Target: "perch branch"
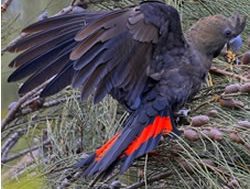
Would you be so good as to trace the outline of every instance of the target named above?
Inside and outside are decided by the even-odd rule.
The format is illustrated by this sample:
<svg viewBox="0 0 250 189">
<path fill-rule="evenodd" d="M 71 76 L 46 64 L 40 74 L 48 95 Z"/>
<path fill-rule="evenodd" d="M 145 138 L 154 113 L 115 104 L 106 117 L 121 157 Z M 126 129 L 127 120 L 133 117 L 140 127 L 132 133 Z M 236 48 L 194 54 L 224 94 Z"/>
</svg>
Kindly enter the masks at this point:
<svg viewBox="0 0 250 189">
<path fill-rule="evenodd" d="M 68 100 L 69 99 L 71 99 L 67 97 L 65 98 L 64 98 L 53 100 L 46 102 L 44 102 L 41 106 L 36 109 L 27 108 L 23 109 L 15 114 L 15 118 L 14 119 L 18 118 L 19 117 L 24 116 L 39 110 L 42 109 L 51 108 L 51 107 L 59 105 L 59 104 L 64 102 Z M 76 99 L 80 99 L 80 95 L 76 97 Z M 9 127 L 12 127 L 11 128 L 16 125 L 13 125 Z M 8 128 L 6 130 L 9 128 L 8 126 Z M 26 102 L 25 103 L 26 105 Z"/>
<path fill-rule="evenodd" d="M 47 80 L 46 82 L 29 92 L 18 100 L 15 106 L 16 107 L 14 107 L 10 110 L 5 118 L 2 122 L 2 126 L 1 127 L 2 131 L 4 130 L 6 126 L 16 118 L 16 114 L 19 110 L 22 104 L 26 102 L 29 98 L 40 92 L 40 90 L 46 86 L 51 80 Z"/>
<path fill-rule="evenodd" d="M 3 163 L 7 163 L 8 162 L 18 158 L 26 154 L 38 149 L 39 148 L 44 145 L 48 144 L 48 143 L 51 141 L 47 140 L 45 141 L 41 144 L 37 145 L 27 149 L 23 150 L 20 152 L 11 156 L 7 157 L 2 159 L 1 161 L 2 165 Z"/>
<path fill-rule="evenodd" d="M 1 12 L 6 12 L 7 9 L 10 5 L 12 1 L 13 0 L 6 0 L 2 3 L 1 8 Z"/>
<path fill-rule="evenodd" d="M 9 152 L 12 148 L 17 142 L 21 136 L 25 133 L 26 130 L 24 129 L 22 129 L 14 133 L 6 140 L 1 149 L 1 154 L 3 159 L 6 158 Z"/>
<path fill-rule="evenodd" d="M 214 66 L 213 65 L 210 69 L 211 72 L 221 74 L 226 76 L 233 77 L 237 79 L 239 79 L 246 82 L 247 81 L 248 81 L 250 80 L 240 75 L 230 72 L 220 69 Z"/>
</svg>

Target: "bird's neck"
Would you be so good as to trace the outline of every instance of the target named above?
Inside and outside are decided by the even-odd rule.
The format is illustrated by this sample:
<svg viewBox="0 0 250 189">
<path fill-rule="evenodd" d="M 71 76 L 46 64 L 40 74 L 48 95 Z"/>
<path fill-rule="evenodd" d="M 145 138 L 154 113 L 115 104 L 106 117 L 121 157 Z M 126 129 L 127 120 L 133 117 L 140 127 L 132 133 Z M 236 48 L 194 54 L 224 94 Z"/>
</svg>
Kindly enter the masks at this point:
<svg viewBox="0 0 250 189">
<path fill-rule="evenodd" d="M 192 59 L 193 64 L 208 71 L 210 68 L 212 63 L 213 55 L 210 55 L 208 51 L 205 48 L 205 46 L 198 42 L 197 43 L 197 38 L 195 38 L 190 35 L 190 37 L 187 33 L 185 34 L 186 42 L 187 42 L 189 46 L 189 50 L 188 52 Z"/>
<path fill-rule="evenodd" d="M 207 60 L 212 61 L 213 58 L 217 57 L 224 46 L 224 44 L 220 46 L 215 42 L 209 42 L 207 39 L 207 34 L 203 36 L 202 34 L 195 31 L 195 28 L 192 28 L 185 33 L 185 38 L 190 47 L 194 49 L 199 52 L 202 56 L 206 57 Z"/>
</svg>

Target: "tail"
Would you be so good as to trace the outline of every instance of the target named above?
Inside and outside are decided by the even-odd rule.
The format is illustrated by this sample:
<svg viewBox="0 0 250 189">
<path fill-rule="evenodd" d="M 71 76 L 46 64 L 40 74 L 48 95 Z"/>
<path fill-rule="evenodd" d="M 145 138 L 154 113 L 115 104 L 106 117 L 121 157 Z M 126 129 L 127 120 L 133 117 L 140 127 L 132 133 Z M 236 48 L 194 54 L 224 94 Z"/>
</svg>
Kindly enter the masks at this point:
<svg viewBox="0 0 250 189">
<path fill-rule="evenodd" d="M 97 173 L 106 173 L 116 165 L 119 164 L 120 166 L 120 173 L 125 172 L 133 162 L 134 159 L 139 157 L 151 151 L 156 147 L 160 140 L 162 134 L 169 134 L 172 132 L 178 134 L 178 130 L 175 128 L 170 116 L 156 116 L 152 119 L 147 121 L 147 123 L 138 120 L 138 116 L 134 116 L 131 114 L 125 127 L 102 146 L 99 148 L 87 158 L 81 160 L 77 165 L 77 167 L 86 168 L 83 174 L 86 176 L 91 176 Z"/>
</svg>

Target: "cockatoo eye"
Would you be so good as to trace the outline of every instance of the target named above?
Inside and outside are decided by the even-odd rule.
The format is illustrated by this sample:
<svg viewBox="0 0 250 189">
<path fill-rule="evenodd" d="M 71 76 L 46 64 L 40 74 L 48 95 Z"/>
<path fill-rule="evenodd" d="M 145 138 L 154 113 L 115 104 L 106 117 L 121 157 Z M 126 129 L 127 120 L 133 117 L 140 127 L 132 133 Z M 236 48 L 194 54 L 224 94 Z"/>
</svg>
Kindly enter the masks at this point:
<svg viewBox="0 0 250 189">
<path fill-rule="evenodd" d="M 227 37 L 231 36 L 232 32 L 231 30 L 227 28 L 227 29 L 224 30 L 224 33 L 226 37 Z"/>
</svg>

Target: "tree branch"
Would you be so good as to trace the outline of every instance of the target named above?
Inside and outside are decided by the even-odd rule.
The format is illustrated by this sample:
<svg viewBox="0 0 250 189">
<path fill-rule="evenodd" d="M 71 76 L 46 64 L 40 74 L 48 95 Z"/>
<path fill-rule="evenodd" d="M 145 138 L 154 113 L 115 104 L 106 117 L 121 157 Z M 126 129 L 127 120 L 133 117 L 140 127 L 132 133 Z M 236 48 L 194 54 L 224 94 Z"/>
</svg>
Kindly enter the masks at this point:
<svg viewBox="0 0 250 189">
<path fill-rule="evenodd" d="M 25 133 L 26 129 L 19 129 L 19 130 L 11 135 L 5 142 L 2 146 L 1 151 L 1 155 L 3 159 L 6 158 L 9 152 L 12 148 L 23 135 Z"/>
<path fill-rule="evenodd" d="M 48 140 L 44 141 L 43 143 L 32 147 L 24 150 L 18 153 L 8 157 L 4 158 L 3 157 L 1 161 L 2 165 L 4 163 L 6 163 L 13 160 L 18 158 L 22 156 L 35 150 L 36 150 L 42 146 L 50 143 L 50 141 Z"/>
<path fill-rule="evenodd" d="M 210 70 L 211 72 L 221 74 L 226 76 L 233 77 L 237 79 L 239 79 L 246 82 L 247 81 L 248 81 L 250 80 L 240 75 L 230 72 L 220 69 L 214 66 L 211 66 Z"/>
<path fill-rule="evenodd" d="M 39 94 L 41 89 L 45 87 L 51 80 L 48 80 L 41 85 L 29 92 L 18 100 L 14 107 L 10 110 L 5 118 L 2 122 L 2 123 L 1 127 L 2 131 L 6 128 L 6 126 L 16 118 L 16 114 L 19 110 L 22 104 L 24 103 L 30 98 L 35 95 L 38 95 Z"/>
<path fill-rule="evenodd" d="M 13 0 L 6 0 L 2 3 L 1 8 L 1 12 L 6 12 L 7 8 L 8 8 L 12 1 Z"/>
<path fill-rule="evenodd" d="M 171 174 L 172 176 L 172 172 L 170 171 L 168 172 L 162 173 L 152 177 L 148 179 L 147 180 L 147 184 L 154 183 L 152 182 L 158 181 L 165 178 L 166 177 L 170 176 Z M 131 185 L 125 188 L 128 189 L 136 189 L 141 187 L 145 185 L 145 181 L 143 180 L 141 181 L 140 181 Z"/>
</svg>

